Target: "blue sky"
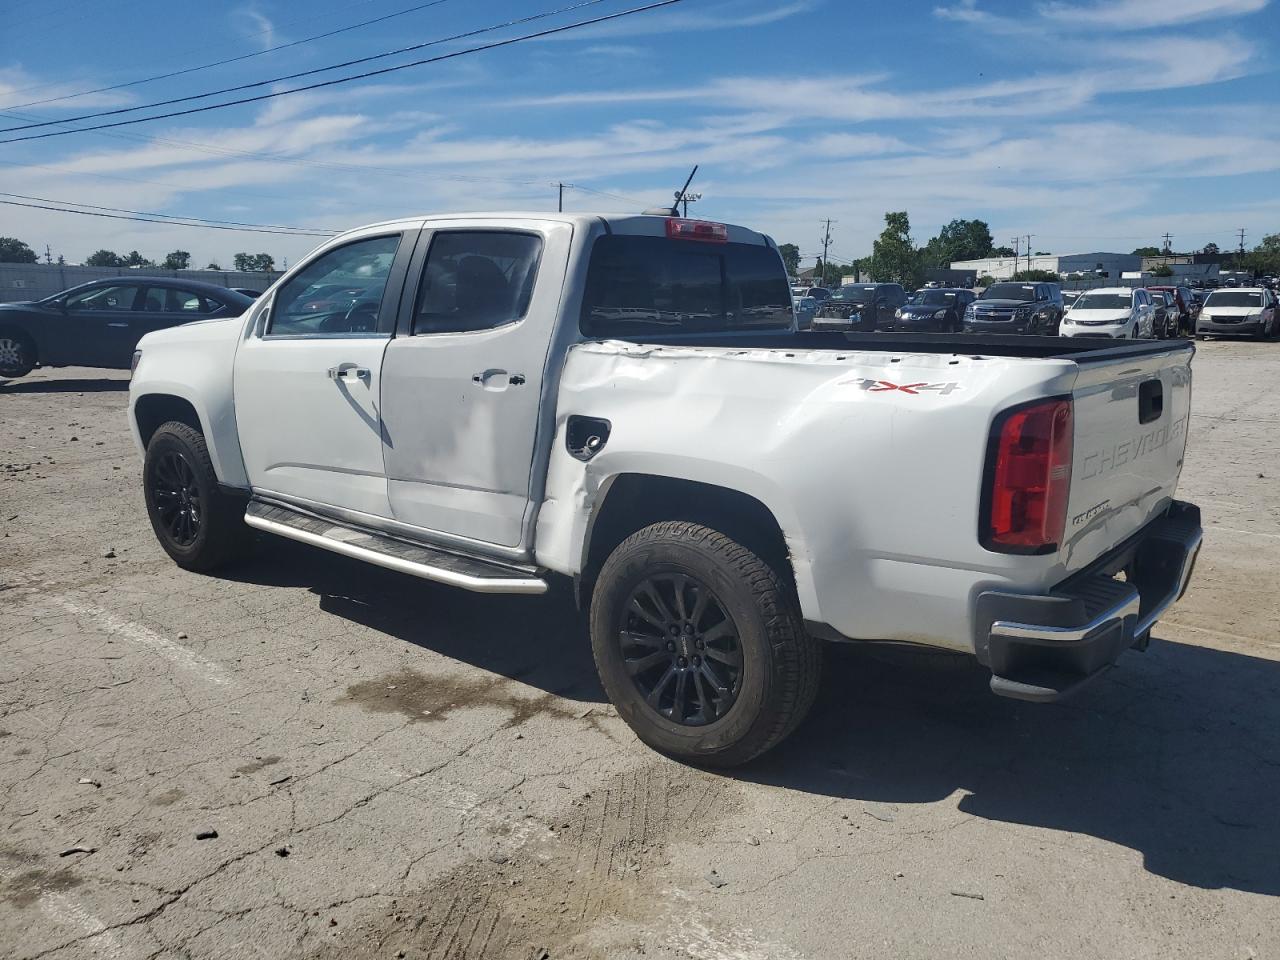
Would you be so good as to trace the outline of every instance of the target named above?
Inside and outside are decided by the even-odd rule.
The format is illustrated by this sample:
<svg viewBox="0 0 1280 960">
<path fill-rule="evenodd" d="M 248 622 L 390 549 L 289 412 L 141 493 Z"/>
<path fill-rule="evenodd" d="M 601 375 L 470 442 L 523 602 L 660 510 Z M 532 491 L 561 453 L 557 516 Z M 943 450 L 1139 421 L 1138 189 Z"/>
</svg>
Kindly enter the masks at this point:
<svg viewBox="0 0 1280 960">
<path fill-rule="evenodd" d="M 59 200 L 206 218 L 338 228 L 414 213 L 471 209 L 555 210 L 558 180 L 584 188 L 566 190 L 567 210 L 632 210 L 667 199 L 697 162 L 698 215 L 750 225 L 814 254 L 824 218 L 833 218 L 833 253 L 847 259 L 868 253 L 886 210 L 907 209 L 918 243 L 955 216 L 986 219 L 1000 244 L 1030 232 L 1033 249 L 1060 252 L 1132 249 L 1173 233 L 1173 247 L 1232 246 L 1241 226 L 1250 245 L 1280 225 L 1280 4 L 1266 0 L 1052 0 L 1030 4 L 961 0 L 863 5 L 829 0 L 685 0 L 673 7 L 562 35 L 305 94 L 121 129 L 0 145 L 0 190 Z M 123 7 L 84 0 L 5 13 L 0 46 L 0 105 L 40 119 L 138 104 L 291 73 L 565 6 L 573 1 L 447 0 L 371 27 L 174 79 L 40 105 L 16 106 L 252 52 L 414 6 L 413 0 L 257 0 L 242 5 L 140 0 Z M 101 246 L 159 256 L 176 247 L 227 265 L 236 250 L 264 251 L 294 261 L 315 239 L 234 233 L 106 220 L 0 206 L 0 231 L 77 262 Z M 481 38 L 492 39 L 635 6 L 641 0 L 605 0 L 583 9 Z"/>
</svg>

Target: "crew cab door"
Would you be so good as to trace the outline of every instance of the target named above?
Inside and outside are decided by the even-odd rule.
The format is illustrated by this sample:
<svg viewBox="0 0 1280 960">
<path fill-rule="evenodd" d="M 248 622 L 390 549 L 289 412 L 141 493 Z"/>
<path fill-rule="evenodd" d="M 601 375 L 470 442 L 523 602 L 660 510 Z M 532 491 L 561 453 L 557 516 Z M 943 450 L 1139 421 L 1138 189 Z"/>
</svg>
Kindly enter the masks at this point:
<svg viewBox="0 0 1280 960">
<path fill-rule="evenodd" d="M 50 327 L 58 332 L 56 336 L 47 336 L 47 345 L 42 345 L 42 355 L 51 363 L 100 367 L 128 367 L 134 345 L 128 343 L 132 324 L 141 316 L 138 307 L 141 289 L 138 283 L 122 282 L 90 286 L 70 293 L 63 301 L 59 315 L 50 316 Z"/>
<path fill-rule="evenodd" d="M 556 324 L 572 232 L 570 224 L 536 221 L 460 220 L 423 231 L 404 292 L 397 335 L 388 346 L 383 365 L 382 391 L 385 465 L 392 516 L 397 521 L 453 538 L 508 548 L 520 546 L 524 522 L 531 505 L 531 485 L 545 367 Z"/>
<path fill-rule="evenodd" d="M 417 229 L 372 228 L 360 236 L 323 250 L 284 280 L 256 312 L 249 331 L 237 350 L 234 373 L 235 416 L 245 467 L 253 491 L 311 507 L 323 507 L 383 518 L 390 516 L 383 463 L 379 396 L 383 355 L 394 328 L 395 314 Z M 346 291 L 341 298 L 330 295 L 334 289 Z"/>
</svg>

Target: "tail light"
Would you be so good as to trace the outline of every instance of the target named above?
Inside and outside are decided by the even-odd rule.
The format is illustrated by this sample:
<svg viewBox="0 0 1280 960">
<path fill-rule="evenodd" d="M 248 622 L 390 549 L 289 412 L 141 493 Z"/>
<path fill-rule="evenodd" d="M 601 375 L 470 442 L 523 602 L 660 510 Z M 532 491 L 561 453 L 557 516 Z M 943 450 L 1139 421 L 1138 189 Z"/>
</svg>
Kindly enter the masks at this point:
<svg viewBox="0 0 1280 960">
<path fill-rule="evenodd" d="M 698 240 L 717 242 L 727 242 L 728 237 L 726 224 L 705 221 L 675 218 L 667 218 L 666 223 L 666 233 L 668 238 L 674 238 Z"/>
<path fill-rule="evenodd" d="M 981 545 L 992 551 L 1023 554 L 1049 553 L 1058 548 L 1064 536 L 1073 451 L 1073 412 L 1071 399 L 1053 399 L 1015 408 L 998 418 L 992 431 L 986 477 L 987 486 L 980 532 Z"/>
</svg>

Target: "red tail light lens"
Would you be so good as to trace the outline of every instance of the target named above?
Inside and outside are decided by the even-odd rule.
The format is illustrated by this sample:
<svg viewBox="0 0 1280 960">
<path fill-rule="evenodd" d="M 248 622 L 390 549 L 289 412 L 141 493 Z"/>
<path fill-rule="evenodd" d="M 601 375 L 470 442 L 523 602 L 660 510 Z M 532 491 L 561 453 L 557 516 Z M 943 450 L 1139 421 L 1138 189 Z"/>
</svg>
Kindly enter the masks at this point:
<svg viewBox="0 0 1280 960">
<path fill-rule="evenodd" d="M 992 453 L 988 465 L 988 497 L 983 517 L 981 542 L 989 550 L 1010 553 L 1047 553 L 1059 547 L 1064 536 L 1073 451 L 1073 408 L 1069 398 L 1034 403 L 1011 411 L 995 424 L 991 444 Z"/>
<path fill-rule="evenodd" d="M 676 238 L 709 241 L 714 242 L 728 242 L 727 225 L 713 222 L 675 218 L 668 218 L 666 222 L 666 231 L 668 238 Z"/>
</svg>

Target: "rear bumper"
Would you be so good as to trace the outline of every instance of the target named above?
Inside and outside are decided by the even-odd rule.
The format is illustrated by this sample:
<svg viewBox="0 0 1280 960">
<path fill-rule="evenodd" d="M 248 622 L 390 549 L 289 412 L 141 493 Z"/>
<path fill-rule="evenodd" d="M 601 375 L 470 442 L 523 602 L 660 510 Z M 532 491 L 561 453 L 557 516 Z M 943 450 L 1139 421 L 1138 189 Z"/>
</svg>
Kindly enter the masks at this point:
<svg viewBox="0 0 1280 960">
<path fill-rule="evenodd" d="M 978 657 L 992 670 L 991 689 L 998 694 L 1019 699 L 1046 702 L 1061 699 L 1104 672 L 1129 648 L 1145 649 L 1152 628 L 1159 618 L 1186 590 L 1203 537 L 1198 507 L 1175 500 L 1165 515 L 1147 525 L 1138 535 L 1086 571 L 1076 575 L 1045 595 L 1023 595 L 990 590 L 979 595 L 976 608 Z M 1114 578 L 1123 569 L 1126 580 Z"/>
</svg>

